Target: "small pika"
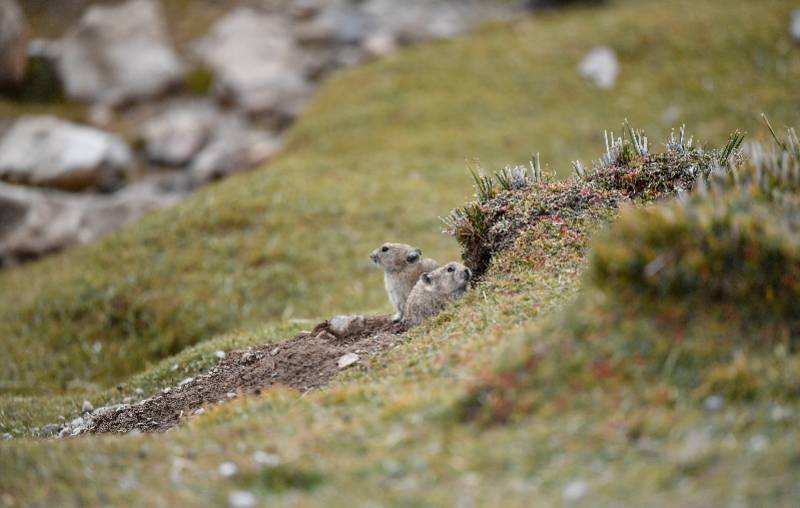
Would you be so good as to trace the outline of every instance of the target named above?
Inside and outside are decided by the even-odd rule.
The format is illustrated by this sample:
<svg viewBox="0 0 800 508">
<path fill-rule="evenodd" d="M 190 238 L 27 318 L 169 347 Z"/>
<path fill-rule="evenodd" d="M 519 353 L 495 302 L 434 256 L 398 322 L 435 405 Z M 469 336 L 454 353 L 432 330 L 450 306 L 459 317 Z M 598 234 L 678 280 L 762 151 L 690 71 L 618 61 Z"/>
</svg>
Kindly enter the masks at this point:
<svg viewBox="0 0 800 508">
<path fill-rule="evenodd" d="M 403 323 L 410 327 L 419 325 L 427 318 L 435 316 L 440 312 L 450 303 L 461 298 L 466 291 L 473 273 L 461 263 L 451 262 L 430 272 L 423 273 L 408 297 L 403 318 Z"/>
<path fill-rule="evenodd" d="M 407 298 L 422 273 L 436 269 L 439 265 L 435 260 L 423 257 L 421 250 L 405 244 L 391 243 L 386 243 L 369 254 L 372 261 L 383 269 L 385 287 L 390 300 L 396 311 L 393 319 L 397 322 L 402 320 Z"/>
</svg>

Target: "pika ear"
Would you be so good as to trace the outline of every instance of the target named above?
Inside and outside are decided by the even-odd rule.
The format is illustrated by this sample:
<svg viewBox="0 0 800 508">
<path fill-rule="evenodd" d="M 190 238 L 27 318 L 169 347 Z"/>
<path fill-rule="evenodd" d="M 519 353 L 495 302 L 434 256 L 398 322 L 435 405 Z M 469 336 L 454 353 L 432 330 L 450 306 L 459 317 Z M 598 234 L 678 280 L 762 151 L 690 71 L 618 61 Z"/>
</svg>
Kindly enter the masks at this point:
<svg viewBox="0 0 800 508">
<path fill-rule="evenodd" d="M 432 280 L 429 273 L 427 271 L 420 276 L 420 280 L 422 280 L 425 284 L 430 285 L 432 284 Z"/>
<path fill-rule="evenodd" d="M 421 251 L 417 248 L 416 250 L 407 255 L 406 259 L 408 263 L 414 263 L 419 260 L 421 255 Z"/>
</svg>

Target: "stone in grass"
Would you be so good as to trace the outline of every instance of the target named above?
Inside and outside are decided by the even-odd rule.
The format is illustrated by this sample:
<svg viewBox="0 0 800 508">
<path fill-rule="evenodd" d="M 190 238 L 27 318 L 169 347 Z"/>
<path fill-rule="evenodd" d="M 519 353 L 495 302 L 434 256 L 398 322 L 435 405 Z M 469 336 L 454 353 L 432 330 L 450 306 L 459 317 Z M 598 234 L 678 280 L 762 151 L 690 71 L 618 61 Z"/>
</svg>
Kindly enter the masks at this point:
<svg viewBox="0 0 800 508">
<path fill-rule="evenodd" d="M 227 478 L 234 476 L 238 473 L 238 467 L 235 463 L 231 462 L 225 462 L 220 464 L 218 468 L 218 472 L 222 477 Z"/>
<path fill-rule="evenodd" d="M 82 406 L 82 413 L 88 413 L 93 412 L 94 408 L 90 401 L 86 400 L 84 400 Z"/>
<path fill-rule="evenodd" d="M 565 501 L 572 502 L 577 501 L 585 497 L 588 492 L 588 485 L 583 481 L 572 481 L 565 486 L 562 493 L 563 497 Z"/>
<path fill-rule="evenodd" d="M 582 77 L 591 81 L 600 89 L 608 90 L 613 88 L 620 70 L 620 66 L 615 53 L 610 47 L 602 46 L 593 49 L 586 55 L 579 65 L 578 70 Z"/>
<path fill-rule="evenodd" d="M 792 13 L 791 18 L 790 31 L 792 38 L 796 43 L 800 43 L 800 9 L 797 9 Z"/>
<path fill-rule="evenodd" d="M 248 491 L 240 491 L 232 491 L 229 495 L 229 506 L 232 508 L 250 508 L 256 506 L 257 500 L 254 494 Z"/>
<path fill-rule="evenodd" d="M 359 361 L 359 356 L 354 353 L 347 353 L 339 358 L 337 364 L 340 369 L 344 369 L 354 364 Z"/>
</svg>

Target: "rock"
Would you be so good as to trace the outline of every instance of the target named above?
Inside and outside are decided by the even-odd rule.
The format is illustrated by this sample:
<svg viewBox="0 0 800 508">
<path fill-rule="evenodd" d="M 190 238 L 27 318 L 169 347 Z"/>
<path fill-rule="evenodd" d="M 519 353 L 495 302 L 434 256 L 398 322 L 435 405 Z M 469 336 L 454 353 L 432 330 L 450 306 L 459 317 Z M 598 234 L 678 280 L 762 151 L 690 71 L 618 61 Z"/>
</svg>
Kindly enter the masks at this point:
<svg viewBox="0 0 800 508">
<path fill-rule="evenodd" d="M 133 161 L 130 149 L 118 136 L 88 127 L 46 116 L 23 117 L 16 121 L 0 142 L 0 179 L 41 186 L 54 187 L 67 190 L 79 190 L 91 187 L 107 190 L 113 189 L 125 178 Z"/>
<path fill-rule="evenodd" d="M 581 481 L 572 481 L 565 486 L 562 493 L 563 497 L 566 501 L 571 502 L 577 501 L 585 497 L 588 492 L 588 486 L 585 482 Z"/>
<path fill-rule="evenodd" d="M 282 140 L 268 131 L 256 130 L 250 130 L 240 119 L 229 118 L 219 125 L 215 136 L 196 157 L 189 168 L 191 181 L 194 186 L 202 185 L 228 176 L 234 173 L 249 169 L 268 160 L 278 153 L 282 145 Z"/>
<path fill-rule="evenodd" d="M 724 406 L 725 402 L 721 396 L 717 395 L 712 395 L 705 398 L 703 402 L 704 407 L 707 411 L 714 412 L 721 410 Z"/>
<path fill-rule="evenodd" d="M 393 34 L 389 32 L 376 32 L 364 40 L 363 45 L 363 49 L 368 57 L 377 58 L 385 57 L 397 51 L 398 47 L 398 42 Z"/>
<path fill-rule="evenodd" d="M 230 508 L 251 508 L 257 505 L 257 500 L 255 495 L 248 491 L 243 491 L 238 490 L 232 491 L 229 495 L 229 504 Z"/>
<path fill-rule="evenodd" d="M 234 476 L 238 473 L 238 467 L 235 463 L 231 462 L 225 462 L 220 464 L 218 468 L 218 472 L 222 477 L 227 478 Z"/>
<path fill-rule="evenodd" d="M 214 105 L 207 101 L 184 101 L 168 105 L 162 113 L 145 122 L 140 132 L 140 136 L 145 146 L 148 157 L 153 163 L 176 167 L 187 165 L 208 141 L 214 130 L 214 126 L 220 113 Z"/>
<path fill-rule="evenodd" d="M 269 453 L 262 451 L 256 451 L 253 455 L 253 461 L 258 465 L 264 467 L 276 467 L 281 464 L 281 460 L 279 456 L 275 454 Z"/>
<path fill-rule="evenodd" d="M 27 26 L 24 14 L 15 0 L 0 0 L 0 86 L 7 87 L 13 87 L 21 84 L 25 76 L 27 56 Z"/>
<path fill-rule="evenodd" d="M 349 5 L 332 2 L 314 17 L 306 22 L 297 24 L 294 29 L 294 36 L 300 44 L 311 45 L 319 45 L 328 47 L 342 45 L 360 45 L 370 32 L 372 23 L 369 15 Z"/>
<path fill-rule="evenodd" d="M 9 433 L 5 433 L 2 435 L 2 439 L 5 440 L 11 440 L 13 439 L 13 435 Z"/>
<path fill-rule="evenodd" d="M 338 368 L 342 369 L 346 368 L 354 364 L 359 361 L 359 356 L 354 353 L 347 353 L 339 358 L 337 362 Z"/>
<path fill-rule="evenodd" d="M 82 413 L 91 413 L 94 409 L 94 408 L 90 401 L 86 400 L 84 400 L 82 406 L 82 410 L 81 408 Z"/>
<path fill-rule="evenodd" d="M 150 210 L 171 205 L 180 199 L 182 195 L 162 192 L 146 181 L 132 185 L 117 193 L 109 196 L 88 196 L 28 188 L 0 183 L 0 266 L 14 265 L 29 260 L 75 245 L 88 243 L 108 234 L 137 219 Z"/>
<path fill-rule="evenodd" d="M 800 43 L 800 9 L 795 9 L 791 15 L 790 28 L 790 33 L 792 38 L 795 42 Z"/>
<path fill-rule="evenodd" d="M 198 56 L 216 75 L 218 92 L 224 97 L 229 97 L 250 113 L 267 114 L 277 118 L 292 119 L 302 111 L 314 91 L 314 86 L 306 77 L 307 57 L 300 51 L 293 38 L 287 23 L 279 17 L 265 14 L 250 8 L 237 8 L 215 25 L 207 36 L 195 44 L 195 50 Z"/>
<path fill-rule="evenodd" d="M 168 38 L 159 3 L 155 0 L 130 0 L 122 4 L 110 6 L 95 5 L 89 8 L 74 28 L 62 39 L 59 70 L 67 95 L 73 98 L 91 102 L 116 103 L 149 97 L 160 93 L 182 79 L 184 68 Z"/>
<path fill-rule="evenodd" d="M 592 49 L 583 59 L 578 68 L 580 75 L 584 78 L 593 81 L 595 85 L 602 89 L 610 89 L 614 87 L 620 68 L 616 55 L 612 49 L 603 46 Z"/>
<path fill-rule="evenodd" d="M 226 357 L 226 353 L 225 352 L 220 350 L 221 351 L 217 351 L 214 353 L 217 358 L 219 359 L 223 359 Z"/>
<path fill-rule="evenodd" d="M 141 388 L 136 388 L 134 391 L 134 392 L 137 396 L 141 396 L 144 395 L 144 390 Z"/>
<path fill-rule="evenodd" d="M 177 386 L 182 387 L 194 381 L 194 378 L 192 377 L 188 377 L 179 382 Z"/>
<path fill-rule="evenodd" d="M 462 1 L 452 0 L 407 0 L 401 3 L 394 0 L 367 0 L 363 8 L 364 12 L 370 16 L 376 31 L 392 33 L 395 39 L 402 44 L 412 44 L 437 39 L 446 39 L 460 35 L 487 21 L 507 18 L 517 9 L 513 2 L 483 2 L 471 0 Z"/>
<path fill-rule="evenodd" d="M 61 429 L 61 426 L 57 424 L 47 424 L 42 427 L 39 432 L 39 436 L 44 437 L 52 437 L 57 436 Z"/>
</svg>

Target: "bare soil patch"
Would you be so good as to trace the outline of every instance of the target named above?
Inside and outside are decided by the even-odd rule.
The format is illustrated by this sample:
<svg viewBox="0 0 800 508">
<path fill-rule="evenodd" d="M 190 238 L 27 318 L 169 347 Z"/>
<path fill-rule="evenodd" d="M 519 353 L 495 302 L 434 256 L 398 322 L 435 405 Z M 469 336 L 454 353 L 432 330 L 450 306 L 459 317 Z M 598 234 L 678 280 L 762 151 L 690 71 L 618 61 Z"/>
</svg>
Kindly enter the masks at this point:
<svg viewBox="0 0 800 508">
<path fill-rule="evenodd" d="M 255 393 L 266 387 L 278 384 L 305 391 L 327 384 L 348 362 L 339 360 L 346 355 L 356 355 L 359 361 L 382 352 L 394 346 L 405 329 L 401 324 L 393 323 L 390 316 L 339 316 L 319 324 L 310 332 L 305 332 L 285 341 L 230 353 L 208 372 L 136 404 L 95 412 L 84 432 L 93 433 L 162 432 L 177 425 L 184 418 L 197 413 L 206 405 L 221 403 L 242 394 Z M 349 356 L 351 363 L 355 357 Z"/>
</svg>

